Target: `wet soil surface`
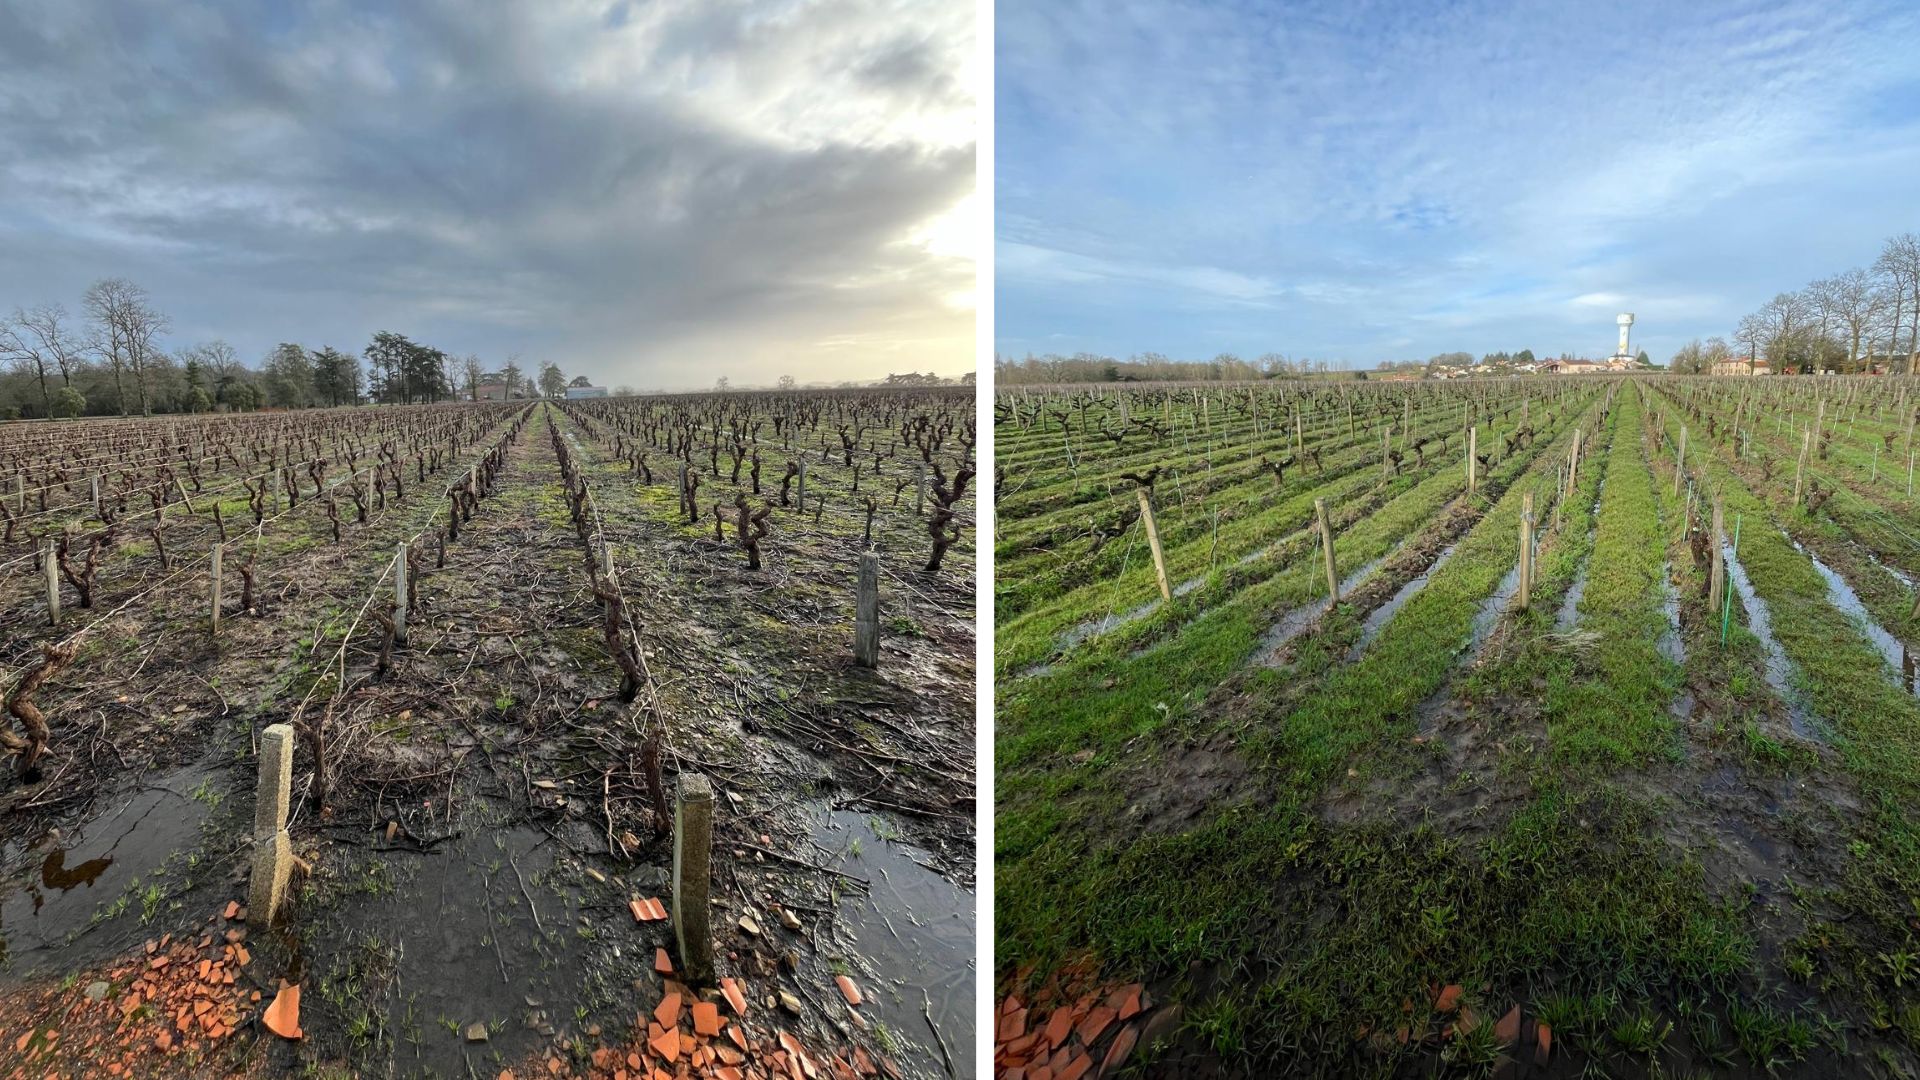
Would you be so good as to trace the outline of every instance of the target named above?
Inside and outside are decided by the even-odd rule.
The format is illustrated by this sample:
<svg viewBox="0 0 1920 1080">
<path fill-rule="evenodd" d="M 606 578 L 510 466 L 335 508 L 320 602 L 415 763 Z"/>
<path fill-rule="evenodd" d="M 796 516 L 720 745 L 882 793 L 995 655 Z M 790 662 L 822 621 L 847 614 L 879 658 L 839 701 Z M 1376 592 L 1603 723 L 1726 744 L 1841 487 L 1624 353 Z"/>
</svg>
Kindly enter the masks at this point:
<svg viewBox="0 0 1920 1080">
<path fill-rule="evenodd" d="M 324 812 L 313 809 L 307 744 L 296 757 L 295 848 L 312 870 L 298 875 L 286 932 L 254 932 L 251 974 L 270 995 L 282 978 L 304 987 L 303 1042 L 263 1038 L 230 1060 L 238 1072 L 331 1065 L 361 1075 L 493 1075 L 505 1068 L 601 1075 L 595 1050 L 645 1024 L 672 978 L 655 970 L 658 949 L 679 960 L 669 921 L 638 921 L 633 900 L 671 901 L 671 847 L 645 783 L 645 718 L 619 701 L 581 544 L 568 519 L 557 459 L 537 421 L 519 436 L 500 481 L 436 566 L 431 548 L 416 580 L 409 643 L 378 673 L 379 633 L 360 632 L 343 656 L 347 690 L 331 704 L 332 785 Z M 857 1051 L 907 1076 L 972 1076 L 972 580 L 963 562 L 939 576 L 919 573 L 911 512 L 875 522 L 883 559 L 883 655 L 877 672 L 849 662 L 858 526 L 778 521 L 759 573 L 708 530 L 675 521 L 673 493 L 632 483 L 590 432 L 555 414 L 594 490 L 667 723 L 661 774 L 669 793 L 684 772 L 706 775 L 718 793 L 711 914 L 720 974 L 736 978 L 751 1001 L 742 1022 L 756 1053 L 787 1031 L 817 1059 Z M 0 847 L 0 937 L 11 957 L 0 986 L 51 993 L 99 964 L 244 893 L 254 730 L 293 715 L 324 659 L 307 656 L 322 625 L 329 653 L 399 538 L 420 524 L 398 521 L 358 543 L 320 549 L 207 657 L 172 641 L 112 662 L 139 673 L 104 691 L 89 678 L 60 693 L 65 716 L 141 715 L 123 728 L 104 722 L 105 746 L 139 737 L 164 769 L 59 800 L 15 790 L 11 821 L 36 823 Z M 834 979 L 852 978 L 865 999 L 852 1009 Z M 170 616 L 164 604 L 144 614 L 138 633 Z"/>
</svg>

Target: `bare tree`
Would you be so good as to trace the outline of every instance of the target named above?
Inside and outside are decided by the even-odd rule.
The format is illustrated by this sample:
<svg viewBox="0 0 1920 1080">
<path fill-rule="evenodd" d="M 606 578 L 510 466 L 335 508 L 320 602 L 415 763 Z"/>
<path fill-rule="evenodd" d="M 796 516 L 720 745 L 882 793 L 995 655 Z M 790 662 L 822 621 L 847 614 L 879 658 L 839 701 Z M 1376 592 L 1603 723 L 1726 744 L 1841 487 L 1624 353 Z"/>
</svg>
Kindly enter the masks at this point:
<svg viewBox="0 0 1920 1080">
<path fill-rule="evenodd" d="M 504 391 L 507 399 L 512 399 L 518 391 L 523 379 L 523 374 L 519 363 L 521 354 L 515 352 L 509 354 L 505 365 L 502 370 L 503 380 L 505 384 Z"/>
<path fill-rule="evenodd" d="M 1886 279 L 1894 297 L 1894 313 L 1891 325 L 1892 337 L 1888 352 L 1899 353 L 1900 316 L 1905 313 L 1908 320 L 1908 343 L 1906 373 L 1913 374 L 1915 357 L 1920 357 L 1920 237 L 1912 233 L 1905 233 L 1888 239 L 1874 265 L 1874 271 Z"/>
<path fill-rule="evenodd" d="M 470 353 L 463 359 L 463 374 L 470 401 L 478 401 L 479 385 L 485 372 L 479 357 L 475 354 Z"/>
<path fill-rule="evenodd" d="M 1819 310 L 1823 321 L 1838 325 L 1848 340 L 1848 372 L 1857 371 L 1862 357 L 1861 347 L 1864 341 L 1871 349 L 1870 334 L 1885 298 L 1871 274 L 1864 269 L 1854 269 L 1811 283 L 1808 293 Z"/>
<path fill-rule="evenodd" d="M 155 348 L 155 339 L 168 328 L 167 318 L 152 308 L 145 289 L 123 278 L 108 278 L 95 282 L 83 295 L 83 304 L 93 325 L 94 346 L 113 371 L 118 407 L 122 416 L 128 413 L 124 382 L 127 373 L 132 375 L 142 415 L 151 413 L 146 374 L 148 363 Z"/>
</svg>

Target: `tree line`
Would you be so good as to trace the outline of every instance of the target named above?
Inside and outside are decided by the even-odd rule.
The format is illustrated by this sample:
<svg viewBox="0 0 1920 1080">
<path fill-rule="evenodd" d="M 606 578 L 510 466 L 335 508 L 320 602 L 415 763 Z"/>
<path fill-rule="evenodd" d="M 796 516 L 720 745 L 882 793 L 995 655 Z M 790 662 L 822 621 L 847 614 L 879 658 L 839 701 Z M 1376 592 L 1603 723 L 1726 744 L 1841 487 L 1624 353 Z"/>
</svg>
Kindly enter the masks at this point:
<svg viewBox="0 0 1920 1080">
<path fill-rule="evenodd" d="M 458 356 L 383 330 L 359 354 L 282 342 L 252 367 L 227 342 L 219 340 L 163 347 L 171 322 L 141 286 L 120 277 L 96 281 L 83 294 L 77 314 L 56 302 L 0 314 L 0 419 L 188 413 L 481 399 L 483 388 L 504 397 L 563 396 L 568 380 L 556 363 L 543 361 L 532 374 L 523 370 L 516 354 L 498 369 L 489 369 L 477 355 Z"/>
<path fill-rule="evenodd" d="M 1824 369 L 1844 373 L 1872 372 L 1913 374 L 1920 355 L 1920 237 L 1910 232 L 1887 239 L 1874 263 L 1815 280 L 1799 290 L 1781 293 L 1740 320 L 1730 339 L 1717 336 L 1689 342 L 1676 353 L 1670 367 L 1680 373 L 1713 372 L 1717 365 L 1743 365 L 1752 372 L 1763 360 L 1773 372 L 1810 374 Z"/>
<path fill-rule="evenodd" d="M 1009 356 L 995 356 L 996 386 L 1066 383 L 1157 381 L 1238 381 L 1292 377 L 1325 376 L 1334 370 L 1327 361 L 1290 358 L 1271 351 L 1254 360 L 1245 360 L 1232 353 L 1220 353 L 1211 360 L 1194 361 L 1174 360 L 1156 352 L 1138 353 L 1123 360 L 1082 351 L 1071 356 L 1029 354 L 1017 360 Z"/>
</svg>

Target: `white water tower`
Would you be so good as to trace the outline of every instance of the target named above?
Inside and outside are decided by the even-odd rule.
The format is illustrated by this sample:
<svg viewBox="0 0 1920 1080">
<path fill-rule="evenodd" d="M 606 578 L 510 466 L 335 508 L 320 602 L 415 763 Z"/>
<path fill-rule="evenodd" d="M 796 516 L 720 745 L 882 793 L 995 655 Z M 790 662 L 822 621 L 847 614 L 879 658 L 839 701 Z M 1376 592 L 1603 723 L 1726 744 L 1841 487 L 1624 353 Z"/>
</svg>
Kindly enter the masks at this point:
<svg viewBox="0 0 1920 1080">
<path fill-rule="evenodd" d="M 1632 313 L 1620 313 L 1616 318 L 1619 332 L 1618 347 L 1616 355 L 1618 358 L 1631 359 L 1632 355 L 1629 350 L 1629 343 L 1630 329 L 1636 317 Z"/>
</svg>

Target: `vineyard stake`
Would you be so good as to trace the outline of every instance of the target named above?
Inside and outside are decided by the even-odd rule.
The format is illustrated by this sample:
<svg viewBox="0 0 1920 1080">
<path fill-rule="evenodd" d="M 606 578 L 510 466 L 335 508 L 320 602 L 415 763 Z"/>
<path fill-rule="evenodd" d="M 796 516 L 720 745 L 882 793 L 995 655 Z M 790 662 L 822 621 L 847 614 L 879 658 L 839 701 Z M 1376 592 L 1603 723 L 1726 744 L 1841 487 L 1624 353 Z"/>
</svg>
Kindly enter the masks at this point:
<svg viewBox="0 0 1920 1080">
<path fill-rule="evenodd" d="M 879 597 L 879 555 L 870 551 L 861 554 L 858 571 L 854 655 L 859 666 L 871 669 L 877 668 L 880 650 Z"/>
<path fill-rule="evenodd" d="M 49 537 L 44 543 L 42 555 L 42 563 L 45 579 L 50 621 L 51 625 L 58 626 L 60 617 L 59 576 L 55 541 Z"/>
<path fill-rule="evenodd" d="M 1674 496 L 1678 498 L 1685 461 L 1688 435 L 1688 427 L 1683 424 L 1680 434 L 1676 459 L 1676 473 L 1674 483 Z"/>
<path fill-rule="evenodd" d="M 711 984 L 713 978 L 713 949 L 710 928 L 709 895 L 711 871 L 711 848 L 714 802 L 711 782 L 702 774 L 687 772 L 678 776 L 673 843 L 673 918 L 676 940 L 687 981 L 695 985 Z"/>
<path fill-rule="evenodd" d="M 1383 482 L 1389 478 L 1391 463 L 1389 457 L 1391 446 L 1392 424 L 1387 424 L 1383 432 L 1382 445 L 1382 459 L 1381 474 Z"/>
<path fill-rule="evenodd" d="M 1570 492 L 1577 487 L 1577 468 L 1579 459 L 1582 429 L 1576 428 L 1573 433 L 1572 445 L 1568 468 L 1566 491 Z"/>
<path fill-rule="evenodd" d="M 408 544 L 403 540 L 396 546 L 395 568 L 393 581 L 394 593 L 394 642 L 405 645 L 407 638 L 408 592 L 407 568 Z"/>
<path fill-rule="evenodd" d="M 1534 521 L 1533 494 L 1529 492 L 1524 494 L 1519 525 L 1519 540 L 1518 609 L 1523 611 L 1529 608 L 1533 565 L 1532 540 Z"/>
<path fill-rule="evenodd" d="M 1324 498 L 1315 498 L 1315 511 L 1319 530 L 1322 535 L 1324 566 L 1329 592 L 1329 612 L 1337 605 L 1339 599 L 1333 536 Z"/>
<path fill-rule="evenodd" d="M 217 636 L 220 626 L 222 603 L 222 568 L 223 546 L 217 542 L 212 548 L 211 559 L 211 633 Z"/>
<path fill-rule="evenodd" d="M 1719 610 L 1722 606 L 1725 583 L 1724 555 L 1722 550 L 1724 521 L 1722 503 L 1716 498 L 1713 507 L 1711 526 L 1712 556 L 1710 572 L 1708 610 Z"/>
<path fill-rule="evenodd" d="M 1797 509 L 1801 504 L 1803 476 L 1812 439 L 1812 429 L 1808 428 L 1803 434 L 1803 444 L 1797 460 L 1793 497 L 1793 504 Z"/>
<path fill-rule="evenodd" d="M 275 923 L 284 899 L 292 862 L 291 842 L 285 828 L 289 801 L 294 732 L 288 724 L 274 724 L 264 729 L 261 736 L 254 828 L 254 846 L 249 897 L 249 914 L 255 925 L 271 926 Z"/>
<path fill-rule="evenodd" d="M 93 474 L 91 478 L 91 495 L 94 511 L 96 517 L 101 516 L 102 502 L 100 484 L 101 478 L 99 474 Z"/>
<path fill-rule="evenodd" d="M 1466 471 L 1467 491 L 1471 493 L 1477 490 L 1477 463 L 1476 459 L 1477 443 L 1477 426 L 1471 425 L 1467 428 L 1466 453 Z"/>
<path fill-rule="evenodd" d="M 1150 499 L 1146 487 L 1140 487 L 1136 489 L 1140 504 L 1142 519 L 1146 530 L 1153 559 L 1159 588 L 1164 600 L 1171 601 L 1171 594 L 1161 545 L 1157 532 Z"/>
</svg>

